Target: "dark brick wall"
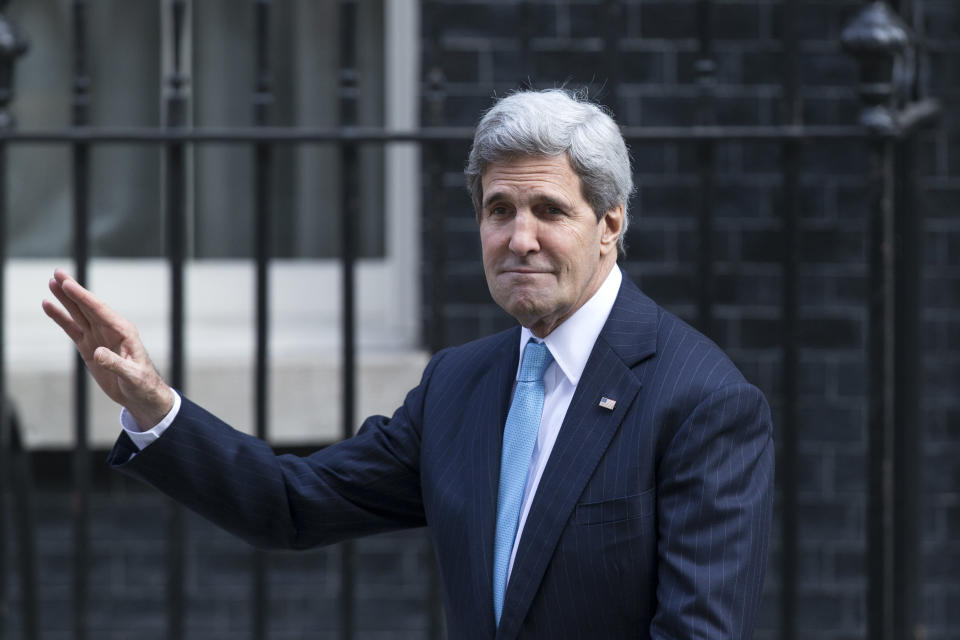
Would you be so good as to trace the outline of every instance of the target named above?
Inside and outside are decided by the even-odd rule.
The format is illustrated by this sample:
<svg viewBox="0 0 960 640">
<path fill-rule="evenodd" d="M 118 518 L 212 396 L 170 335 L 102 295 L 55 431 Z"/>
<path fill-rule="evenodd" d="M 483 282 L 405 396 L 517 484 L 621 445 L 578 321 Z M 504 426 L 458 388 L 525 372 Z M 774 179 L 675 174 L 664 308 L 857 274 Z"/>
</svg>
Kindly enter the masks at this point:
<svg viewBox="0 0 960 640">
<path fill-rule="evenodd" d="M 90 499 L 90 571 L 88 637 L 92 640 L 129 640 L 134 632 L 139 640 L 166 639 L 165 597 L 169 501 L 152 490 L 102 468 L 103 455 L 97 454 L 96 483 Z M 426 636 L 428 624 L 428 575 L 432 552 L 422 529 L 360 539 L 355 544 L 356 588 L 355 612 L 358 637 L 380 640 L 396 640 Z M 187 640 L 228 640 L 252 638 L 252 550 L 247 544 L 189 512 L 185 517 L 186 549 L 185 595 Z M 65 472 L 71 464 L 65 453 L 38 453 L 34 464 L 37 488 L 33 501 L 37 522 L 35 541 L 39 576 L 38 599 L 41 638 L 48 640 L 72 640 L 73 554 L 71 495 Z M 268 636 L 274 639 L 339 638 L 340 614 L 341 546 L 301 552 L 267 552 L 269 602 Z M 22 628 L 19 606 L 19 582 L 12 566 L 6 582 L 13 598 L 7 637 L 19 638 Z M 14 554 L 17 545 L 9 524 L 7 530 Z"/>
<path fill-rule="evenodd" d="M 806 142 L 802 148 L 800 276 L 800 548 L 799 623 L 801 638 L 864 638 L 866 634 L 866 398 L 867 260 L 866 144 L 843 142 Z M 525 10 L 516 2 L 425 1 L 424 5 L 425 71 L 443 70 L 446 124 L 472 125 L 494 97 L 521 86 L 589 88 L 592 95 L 612 108 L 621 125 L 686 126 L 698 121 L 696 0 L 641 0 L 627 3 L 615 28 L 621 53 L 619 92 L 612 96 L 603 1 L 567 0 L 535 1 Z M 925 211 L 923 302 L 923 433 L 923 536 L 921 618 L 929 638 L 960 638 L 957 603 L 960 597 L 960 357 L 960 146 L 960 5 L 952 0 L 925 0 L 921 30 L 926 32 L 925 87 L 944 102 L 945 114 L 937 128 L 919 136 L 920 201 L 907 215 Z M 780 423 L 780 307 L 783 203 L 779 143 L 729 141 L 716 145 L 717 190 L 715 234 L 716 322 L 711 334 L 768 395 Z M 637 187 L 624 267 L 646 292 L 682 318 L 695 319 L 697 289 L 697 149 L 693 143 L 646 143 L 631 146 Z M 783 44 L 782 1 L 740 0 L 715 2 L 716 122 L 732 126 L 781 123 L 782 82 L 787 70 Z M 810 125 L 854 124 L 859 114 L 856 63 L 839 49 L 840 32 L 863 3 L 859 0 L 801 0 L 796 26 L 801 40 L 803 119 Z M 512 324 L 485 294 L 474 217 L 458 171 L 467 149 L 449 146 L 444 198 L 447 214 L 446 342 L 458 343 Z M 776 638 L 779 546 L 775 530 L 758 638 Z M 533 36 L 525 50 L 522 34 Z"/>
<path fill-rule="evenodd" d="M 948 635 L 960 627 L 960 522 L 960 364 L 960 203 L 960 47 L 960 6 L 950 0 L 926 1 L 925 31 L 929 40 L 929 66 L 927 79 L 932 93 L 943 100 L 945 106 L 940 129 L 922 134 L 919 166 L 925 216 L 925 266 L 923 276 L 923 334 L 924 338 L 923 415 L 925 472 L 922 479 L 924 510 L 923 520 L 924 540 L 923 569 L 925 573 L 924 618 Z"/>
</svg>

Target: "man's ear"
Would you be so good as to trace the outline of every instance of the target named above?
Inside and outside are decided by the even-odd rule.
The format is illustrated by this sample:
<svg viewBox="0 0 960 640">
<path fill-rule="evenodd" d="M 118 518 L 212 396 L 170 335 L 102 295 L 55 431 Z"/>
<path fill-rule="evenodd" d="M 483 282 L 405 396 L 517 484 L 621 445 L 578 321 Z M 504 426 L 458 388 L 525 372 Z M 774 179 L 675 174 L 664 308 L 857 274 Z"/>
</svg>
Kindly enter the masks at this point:
<svg viewBox="0 0 960 640">
<path fill-rule="evenodd" d="M 605 254 L 612 250 L 616 253 L 618 239 L 623 230 L 623 225 L 624 213 L 622 205 L 618 205 L 606 212 L 600 221 L 601 229 L 601 253 Z"/>
</svg>

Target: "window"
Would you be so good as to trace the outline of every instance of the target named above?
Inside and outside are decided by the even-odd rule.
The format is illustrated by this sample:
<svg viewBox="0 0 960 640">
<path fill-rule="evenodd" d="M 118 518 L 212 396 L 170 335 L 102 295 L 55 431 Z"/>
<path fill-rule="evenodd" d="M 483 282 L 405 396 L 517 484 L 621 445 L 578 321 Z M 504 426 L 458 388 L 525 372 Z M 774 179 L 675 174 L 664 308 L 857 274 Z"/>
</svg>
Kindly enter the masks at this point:
<svg viewBox="0 0 960 640">
<path fill-rule="evenodd" d="M 340 207 L 338 152 L 333 145 L 279 145 L 274 148 L 272 208 L 274 261 L 271 267 L 271 438 L 299 442 L 336 438 L 339 433 L 339 366 L 340 268 L 336 259 Z M 187 267 L 187 392 L 239 426 L 249 425 L 252 412 L 253 303 L 251 149 L 248 145 L 195 145 L 190 148 L 188 200 L 190 260 Z M 69 255 L 72 201 L 70 148 L 65 146 L 14 146 L 9 164 L 11 261 L 7 271 L 7 332 L 11 396 L 20 409 L 32 446 L 67 444 L 71 428 L 71 354 L 64 338 L 37 314 L 49 272 Z M 419 152 L 413 144 L 363 147 L 362 243 L 358 265 L 359 415 L 392 410 L 418 378 L 425 356 L 416 350 L 419 339 Z M 163 259 L 163 150 L 160 146 L 110 144 L 93 147 L 90 184 L 91 288 L 136 323 L 162 371 L 167 358 L 167 271 Z M 88 43 L 91 79 L 91 124 L 95 126 L 161 126 L 165 71 L 172 57 L 168 1 L 95 0 L 88 4 Z M 284 126 L 335 126 L 340 1 L 288 0 L 271 2 L 271 61 L 274 87 L 273 124 Z M 191 2 L 185 40 L 192 124 L 201 128 L 252 124 L 253 9 L 230 0 Z M 353 2 L 358 10 L 356 39 L 360 72 L 360 122 L 397 129 L 417 127 L 418 3 L 401 0 Z M 8 15 L 29 35 L 32 50 L 18 63 L 14 112 L 21 130 L 69 125 L 71 74 L 69 5 L 55 0 L 12 3 Z M 116 433 L 115 410 L 94 393 L 93 441 L 108 443 Z"/>
</svg>

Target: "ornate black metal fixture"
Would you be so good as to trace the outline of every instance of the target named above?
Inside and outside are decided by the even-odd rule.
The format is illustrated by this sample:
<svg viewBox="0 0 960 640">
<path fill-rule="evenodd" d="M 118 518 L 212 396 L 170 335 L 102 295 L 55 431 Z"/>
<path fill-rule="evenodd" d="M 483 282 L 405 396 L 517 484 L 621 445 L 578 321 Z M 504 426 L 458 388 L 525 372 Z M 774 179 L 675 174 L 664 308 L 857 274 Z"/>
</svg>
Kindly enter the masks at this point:
<svg viewBox="0 0 960 640">
<path fill-rule="evenodd" d="M 843 31 L 841 38 L 845 50 L 856 58 L 860 68 L 860 83 L 858 89 L 865 106 L 861 116 L 861 123 L 874 133 L 898 136 L 929 121 L 940 112 L 939 102 L 929 99 L 913 102 L 916 61 L 913 37 L 909 28 L 885 2 L 876 1 L 864 8 Z"/>
<path fill-rule="evenodd" d="M 878 1 L 867 5 L 842 32 L 843 47 L 856 58 L 860 67 L 859 93 L 864 105 L 859 122 L 871 133 L 868 141 L 869 245 L 870 278 L 868 347 L 869 353 L 867 552 L 867 636 L 873 639 L 918 638 L 924 633 L 918 623 L 920 578 L 917 566 L 918 553 L 919 485 L 917 477 L 922 426 L 919 417 L 918 361 L 920 260 L 922 253 L 922 208 L 904 205 L 904 196 L 915 184 L 913 152 L 909 134 L 933 120 L 941 111 L 938 101 L 920 98 L 916 80 L 917 59 L 912 31 L 886 3 Z"/>
</svg>

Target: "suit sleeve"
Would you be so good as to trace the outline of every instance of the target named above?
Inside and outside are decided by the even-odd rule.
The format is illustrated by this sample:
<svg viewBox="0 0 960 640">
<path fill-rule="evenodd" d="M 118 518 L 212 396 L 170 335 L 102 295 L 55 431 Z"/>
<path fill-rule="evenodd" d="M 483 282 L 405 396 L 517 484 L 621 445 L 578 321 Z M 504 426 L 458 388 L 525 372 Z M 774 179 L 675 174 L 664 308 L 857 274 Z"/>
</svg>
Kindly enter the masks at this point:
<svg viewBox="0 0 960 640">
<path fill-rule="evenodd" d="M 658 639 L 729 639 L 751 638 L 762 589 L 770 533 L 774 474 L 774 456 L 769 408 L 762 394 L 750 384 L 739 383 L 716 390 L 701 401 L 672 437 L 661 461 L 658 476 L 658 562 L 657 611 L 651 625 L 651 636 Z"/>
<path fill-rule="evenodd" d="M 420 486 L 420 439 L 424 400 L 439 354 L 430 362 L 418 387 L 409 392 L 403 405 L 388 419 L 382 415 L 368 418 L 355 436 L 307 456 L 275 455 L 267 443 L 230 427 L 186 398 L 174 423 L 156 442 L 130 459 L 131 442 L 123 433 L 107 460 L 111 466 L 154 487 L 185 506 L 257 547 L 302 549 L 394 529 L 425 525 Z"/>
</svg>

